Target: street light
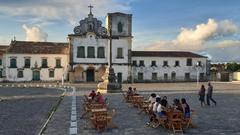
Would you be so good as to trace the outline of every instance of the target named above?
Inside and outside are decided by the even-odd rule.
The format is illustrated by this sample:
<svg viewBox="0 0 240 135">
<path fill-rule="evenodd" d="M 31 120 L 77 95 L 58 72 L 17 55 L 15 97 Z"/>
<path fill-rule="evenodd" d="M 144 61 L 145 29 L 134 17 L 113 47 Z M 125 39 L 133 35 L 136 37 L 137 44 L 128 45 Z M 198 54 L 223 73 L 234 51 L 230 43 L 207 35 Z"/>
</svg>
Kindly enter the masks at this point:
<svg viewBox="0 0 240 135">
<path fill-rule="evenodd" d="M 199 84 L 199 62 L 196 63 L 197 76 L 197 88 Z"/>
</svg>

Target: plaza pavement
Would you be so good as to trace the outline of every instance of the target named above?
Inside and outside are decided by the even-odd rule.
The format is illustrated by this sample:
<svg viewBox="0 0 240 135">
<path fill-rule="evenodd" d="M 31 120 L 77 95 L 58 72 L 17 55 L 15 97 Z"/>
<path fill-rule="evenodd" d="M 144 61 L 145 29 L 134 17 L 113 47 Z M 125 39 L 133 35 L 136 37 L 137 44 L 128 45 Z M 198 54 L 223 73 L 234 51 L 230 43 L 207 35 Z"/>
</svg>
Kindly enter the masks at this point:
<svg viewBox="0 0 240 135">
<path fill-rule="evenodd" d="M 126 90 L 129 86 L 136 87 L 140 93 L 147 97 L 150 93 L 155 91 L 158 94 L 167 96 L 171 105 L 172 99 L 185 97 L 189 103 L 192 109 L 196 110 L 197 113 L 194 117 L 193 121 L 197 128 L 186 130 L 185 134 L 210 135 L 223 134 L 240 135 L 240 131 L 238 125 L 240 125 L 240 108 L 238 104 L 240 97 L 239 83 L 218 83 L 212 83 L 215 89 L 214 94 L 214 98 L 217 100 L 218 104 L 215 108 L 214 106 L 201 108 L 198 100 L 196 83 L 172 83 L 150 84 L 123 84 L 123 88 Z M 10 88 L 6 89 L 0 88 L 0 97 L 8 98 L 6 102 L 0 102 L 0 118 L 1 122 L 0 127 L 0 134 L 8 135 L 23 134 L 25 135 L 36 134 L 41 126 L 46 120 L 46 116 L 52 105 L 56 103 L 57 95 L 62 93 L 53 89 L 29 88 Z M 144 125 L 148 120 L 148 116 L 144 113 L 139 115 L 137 114 L 138 110 L 130 105 L 122 101 L 122 94 L 107 94 L 106 96 L 110 102 L 109 106 L 110 110 L 115 109 L 117 114 L 112 121 L 119 127 L 116 129 L 108 129 L 101 135 L 133 135 L 138 134 L 142 135 L 149 134 L 164 134 L 162 135 L 174 134 L 170 131 L 162 128 L 153 129 Z M 71 113 L 73 106 L 73 95 L 71 94 L 72 90 L 68 90 L 60 105 L 49 122 L 43 134 L 46 135 L 69 135 L 71 126 Z M 91 84 L 75 84 L 72 86 L 76 86 L 76 97 L 77 135 L 100 135 L 92 126 L 86 118 L 80 119 L 80 115 L 83 111 L 82 100 L 82 96 L 89 93 L 91 89 L 95 89 L 96 85 L 95 83 Z M 16 98 L 12 98 L 14 94 Z M 24 96 L 29 98 L 23 98 Z"/>
<path fill-rule="evenodd" d="M 38 131 L 39 133 L 41 127 L 46 120 L 51 109 L 56 103 L 63 91 L 57 90 L 59 89 L 55 89 L 29 88 L 0 88 L 0 97 L 4 100 L 0 102 L 0 135 L 31 135 L 38 134 Z"/>
<path fill-rule="evenodd" d="M 214 98 L 218 102 L 217 106 L 205 107 L 201 108 L 198 99 L 198 97 L 194 91 L 179 91 L 165 92 L 157 91 L 155 92 L 161 95 L 161 96 L 166 95 L 171 105 L 173 98 L 186 98 L 189 103 L 190 107 L 196 111 L 196 115 L 194 115 L 193 119 L 193 123 L 198 127 L 185 130 L 185 134 L 190 135 L 212 135 L 221 134 L 240 135 L 240 131 L 239 127 L 240 123 L 240 108 L 237 101 L 240 101 L 240 91 L 235 90 L 227 90 L 215 91 Z M 172 131 L 161 128 L 154 129 L 145 125 L 148 120 L 148 116 L 143 113 L 139 115 L 137 109 L 133 107 L 129 104 L 122 101 L 123 99 L 121 94 L 109 94 L 105 95 L 108 99 L 110 103 L 109 105 L 110 111 L 114 109 L 118 112 L 112 121 L 119 127 L 117 129 L 113 129 L 109 128 L 104 133 L 99 133 L 93 128 L 91 124 L 86 117 L 80 120 L 80 116 L 83 110 L 83 95 L 90 92 L 91 88 L 77 88 L 77 128 L 77 134 L 80 135 L 133 135 L 137 134 L 144 135 L 148 135 L 161 134 L 166 135 L 173 134 Z M 71 103 L 71 98 L 66 97 L 70 100 L 65 99 L 63 103 L 59 108 L 53 118 L 50 122 L 46 130 L 45 135 L 62 135 L 69 133 L 71 112 L 70 113 Z M 152 92 L 144 91 L 139 93 L 147 97 Z"/>
</svg>

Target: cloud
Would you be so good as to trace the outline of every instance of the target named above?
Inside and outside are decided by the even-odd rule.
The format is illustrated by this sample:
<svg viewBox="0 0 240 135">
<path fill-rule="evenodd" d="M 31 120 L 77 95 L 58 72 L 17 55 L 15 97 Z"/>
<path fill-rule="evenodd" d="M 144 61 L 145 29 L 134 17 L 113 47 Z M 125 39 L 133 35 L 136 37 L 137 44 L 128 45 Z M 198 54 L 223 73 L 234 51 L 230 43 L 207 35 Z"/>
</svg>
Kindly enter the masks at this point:
<svg viewBox="0 0 240 135">
<path fill-rule="evenodd" d="M 213 19 L 209 18 L 207 23 L 204 23 L 196 25 L 195 28 L 181 28 L 180 32 L 177 36 L 176 39 L 168 41 L 160 40 L 145 48 L 145 50 L 177 50 L 196 51 L 203 50 L 211 46 L 206 46 L 206 42 L 219 38 L 232 35 L 238 32 L 239 30 L 236 24 L 229 20 L 217 21 Z"/>
<path fill-rule="evenodd" d="M 24 24 L 22 27 L 24 30 L 26 34 L 26 41 L 47 41 L 48 34 L 42 31 L 40 27 L 36 26 L 28 26 Z"/>
<path fill-rule="evenodd" d="M 99 17 L 100 16 L 105 16 L 107 12 L 125 11 L 129 11 L 130 9 L 129 5 L 131 2 L 131 0 L 126 0 L 129 2 L 122 2 L 114 0 L 66 0 L 50 0 L 52 1 L 46 0 L 37 1 L 29 0 L 19 0 L 17 1 L 0 1 L 0 12 L 8 16 L 19 17 L 18 19 L 22 21 L 27 20 L 25 23 L 30 20 L 32 21 L 32 24 L 39 24 L 48 21 L 60 20 L 64 20 L 67 21 L 73 25 L 75 25 L 78 21 L 84 17 L 86 17 L 89 12 L 88 4 L 92 4 L 94 7 L 93 12 L 95 16 Z"/>
</svg>

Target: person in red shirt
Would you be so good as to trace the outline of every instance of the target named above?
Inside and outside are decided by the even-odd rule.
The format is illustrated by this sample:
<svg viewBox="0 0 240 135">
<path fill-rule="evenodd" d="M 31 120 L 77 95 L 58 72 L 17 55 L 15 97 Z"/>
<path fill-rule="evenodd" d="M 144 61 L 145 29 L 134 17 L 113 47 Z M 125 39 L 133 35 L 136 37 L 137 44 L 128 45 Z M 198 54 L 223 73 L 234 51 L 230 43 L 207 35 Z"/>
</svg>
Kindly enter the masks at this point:
<svg viewBox="0 0 240 135">
<path fill-rule="evenodd" d="M 89 95 L 88 97 L 92 98 L 90 99 L 93 100 L 95 98 L 96 94 L 94 90 L 92 90 L 92 91 Z"/>
<path fill-rule="evenodd" d="M 100 104 L 105 104 L 105 101 L 103 95 L 99 92 L 98 91 L 96 97 L 95 101 Z"/>
</svg>

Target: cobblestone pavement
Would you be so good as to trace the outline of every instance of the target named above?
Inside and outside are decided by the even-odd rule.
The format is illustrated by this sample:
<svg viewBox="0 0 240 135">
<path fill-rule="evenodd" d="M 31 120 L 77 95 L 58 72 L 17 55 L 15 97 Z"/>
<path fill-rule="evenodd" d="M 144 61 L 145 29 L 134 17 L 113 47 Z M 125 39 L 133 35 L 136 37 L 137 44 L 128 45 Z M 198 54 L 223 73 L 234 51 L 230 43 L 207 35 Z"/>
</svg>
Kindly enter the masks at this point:
<svg viewBox="0 0 240 135">
<path fill-rule="evenodd" d="M 45 121 L 46 121 L 48 114 L 51 109 L 51 107 L 57 103 L 58 97 L 44 97 L 44 95 L 56 95 L 61 96 L 59 95 L 63 92 L 62 91 L 55 89 L 50 89 L 30 88 L 0 88 L 0 96 L 9 96 L 7 97 L 16 96 L 22 96 L 22 98 L 20 99 L 12 99 L 4 100 L 0 102 L 0 135 L 31 135 L 36 134 L 39 132 L 40 128 Z M 30 98 L 32 99 L 26 98 L 25 100 L 24 96 L 29 96 L 29 95 L 33 96 L 34 95 L 42 95 L 42 97 L 38 98 Z"/>
<path fill-rule="evenodd" d="M 200 135 L 204 134 L 209 135 L 223 134 L 240 135 L 240 131 L 239 127 L 240 123 L 240 118 L 239 116 L 240 112 L 240 108 L 237 101 L 240 101 L 240 92 L 236 93 L 215 93 L 214 97 L 218 103 L 217 106 L 205 107 L 201 108 L 199 104 L 198 98 L 195 93 L 184 93 L 180 94 L 173 94 L 175 93 L 167 94 L 163 94 L 167 96 L 170 104 L 174 98 L 180 98 L 185 97 L 189 103 L 192 109 L 196 110 L 197 114 L 193 117 L 193 121 L 197 128 L 187 129 L 184 133 L 190 135 L 195 134 Z M 148 120 L 148 116 L 144 113 L 139 115 L 137 114 L 138 110 L 130 105 L 122 101 L 122 94 L 108 94 L 107 97 L 110 101 L 110 109 L 116 109 L 117 113 L 116 117 L 114 117 L 113 122 L 119 127 L 116 129 L 109 129 L 101 135 L 133 135 L 137 134 L 143 135 L 164 134 L 168 135 L 169 134 L 173 134 L 172 131 L 161 128 L 154 129 L 145 125 Z M 78 135 L 97 135 L 99 134 L 92 126 L 88 121 L 87 118 L 82 119 L 78 118 Z M 80 111 L 82 110 L 82 106 L 80 106 Z M 80 95 L 80 102 L 82 98 Z"/>
</svg>

